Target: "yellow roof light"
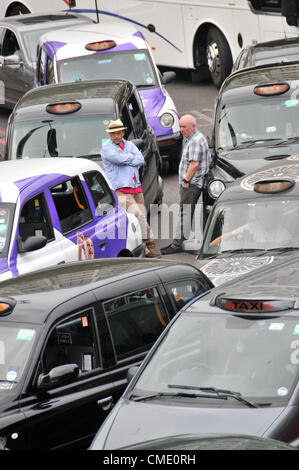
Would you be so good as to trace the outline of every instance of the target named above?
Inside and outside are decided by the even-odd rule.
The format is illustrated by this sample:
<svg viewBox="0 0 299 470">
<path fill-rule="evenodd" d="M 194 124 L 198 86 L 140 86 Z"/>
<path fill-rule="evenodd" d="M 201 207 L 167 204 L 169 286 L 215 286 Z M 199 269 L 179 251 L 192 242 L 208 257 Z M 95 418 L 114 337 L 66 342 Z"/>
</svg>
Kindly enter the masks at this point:
<svg viewBox="0 0 299 470">
<path fill-rule="evenodd" d="M 254 93 L 257 95 L 264 96 L 268 96 L 279 95 L 284 93 L 288 91 L 290 87 L 288 83 L 275 83 L 277 84 L 273 84 L 257 86 L 254 89 Z"/>
<path fill-rule="evenodd" d="M 254 184 L 254 191 L 260 193 L 268 194 L 282 192 L 287 190 L 293 187 L 295 183 L 295 181 L 290 179 L 282 179 L 280 180 L 265 180 L 259 181 Z"/>
<path fill-rule="evenodd" d="M 101 41 L 90 43 L 88 43 L 85 47 L 87 50 L 92 51 L 99 51 L 108 50 L 113 48 L 116 46 L 116 42 L 112 40 L 103 40 L 105 41 Z"/>
<path fill-rule="evenodd" d="M 81 104 L 76 102 L 67 102 L 63 103 L 59 103 L 48 105 L 47 104 L 46 111 L 52 114 L 65 114 L 72 113 L 77 111 L 81 108 Z"/>
</svg>

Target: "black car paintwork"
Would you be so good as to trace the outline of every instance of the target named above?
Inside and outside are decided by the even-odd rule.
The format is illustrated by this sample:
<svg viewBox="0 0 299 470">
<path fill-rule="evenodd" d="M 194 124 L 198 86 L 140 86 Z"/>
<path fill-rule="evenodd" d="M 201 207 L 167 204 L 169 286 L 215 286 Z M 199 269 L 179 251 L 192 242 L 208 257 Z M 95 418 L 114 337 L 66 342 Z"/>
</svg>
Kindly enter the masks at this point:
<svg viewBox="0 0 299 470">
<path fill-rule="evenodd" d="M 203 397 L 198 400 L 192 396 L 186 399 L 157 396 L 151 400 L 134 401 L 131 397 L 138 380 L 157 351 L 161 343 L 166 340 L 174 323 L 184 316 L 194 316 L 225 312 L 216 306 L 216 298 L 224 296 L 228 298 L 238 297 L 255 299 L 274 296 L 278 298 L 289 298 L 293 300 L 299 297 L 299 257 L 295 256 L 292 260 L 277 261 L 270 267 L 261 268 L 257 273 L 252 273 L 218 287 L 202 295 L 199 299 L 187 304 L 167 327 L 157 341 L 133 378 L 122 396 L 99 430 L 90 447 L 91 450 L 110 450 L 131 447 L 147 441 L 166 438 L 175 434 L 196 434 L 202 435 L 211 434 L 215 435 L 224 433 L 235 434 L 245 434 L 253 436 L 279 440 L 298 448 L 299 398 L 299 381 L 295 384 L 289 400 L 285 403 L 266 403 L 259 407 L 250 407 L 240 404 L 236 401 L 228 402 L 224 399 L 215 402 L 215 398 Z M 282 319 L 286 316 L 299 319 L 296 306 L 294 309 L 267 314 L 271 318 Z M 265 313 L 242 313 L 241 316 L 250 315 L 256 319 L 258 314 L 263 318 L 267 318 Z M 230 311 L 232 318 L 241 314 Z M 155 424 L 159 418 L 159 425 Z"/>
<path fill-rule="evenodd" d="M 217 210 L 218 204 L 226 204 L 230 205 L 236 202 L 244 203 L 245 208 L 249 203 L 256 204 L 256 201 L 266 200 L 269 202 L 284 196 L 289 200 L 297 200 L 299 196 L 299 165 L 296 157 L 292 157 L 284 156 L 284 158 L 275 160 L 253 172 L 248 172 L 246 176 L 237 179 L 230 182 L 226 182 L 226 188 L 214 204 L 211 212 L 211 216 Z M 216 286 L 235 277 L 260 267 L 265 263 L 269 264 L 273 263 L 275 259 L 292 258 L 299 249 L 295 247 L 282 246 L 272 250 L 248 250 L 244 249 L 221 253 L 217 255 L 208 255 L 204 253 L 203 246 L 207 238 L 211 220 L 210 218 L 205 227 L 202 246 L 198 256 L 198 262 L 197 267 L 203 271 L 211 280 Z M 271 180 L 271 177 L 274 181 L 279 178 L 295 181 L 295 184 L 284 192 L 279 192 L 272 194 L 263 194 L 253 190 L 253 182 L 265 179 Z M 205 269 L 205 264 L 207 267 L 207 272 Z"/>
<path fill-rule="evenodd" d="M 281 142 L 277 145 L 278 141 L 270 141 L 259 144 L 253 147 L 249 146 L 238 147 L 224 150 L 218 147 L 219 118 L 221 109 L 223 105 L 231 103 L 244 105 L 244 113 L 246 113 L 246 104 L 251 103 L 257 100 L 266 99 L 263 97 L 257 97 L 254 93 L 254 88 L 258 85 L 265 85 L 275 83 L 289 83 L 290 89 L 284 94 L 285 100 L 290 99 L 297 85 L 299 78 L 299 64 L 290 63 L 282 66 L 274 65 L 265 65 L 238 70 L 226 78 L 219 92 L 216 105 L 211 143 L 211 147 L 212 161 L 210 166 L 209 179 L 220 179 L 225 182 L 228 182 L 254 171 L 263 166 L 269 161 L 283 159 L 289 156 L 299 153 L 299 140 L 294 139 L 289 141 Z M 203 194 L 204 218 L 204 224 L 209 216 L 209 206 L 213 205 L 214 201 L 208 194 L 207 188 L 204 188 Z M 275 97 L 267 96 L 267 100 L 275 99 Z"/>
<path fill-rule="evenodd" d="M 19 322 L 37 325 L 40 330 L 38 338 L 22 379 L 9 394 L 0 394 L 0 437 L 8 449 L 40 449 L 87 448 L 94 434 L 106 416 L 112 404 L 117 401 L 127 384 L 127 371 L 129 367 L 139 365 L 147 351 L 137 355 L 132 354 L 126 359 L 119 362 L 112 360 L 102 367 L 94 369 L 63 385 L 42 389 L 37 387 L 37 379 L 43 370 L 41 360 L 46 341 L 53 326 L 63 319 L 88 309 L 93 309 L 92 321 L 103 312 L 103 301 L 140 289 L 156 287 L 166 310 L 169 321 L 177 311 L 177 307 L 168 294 L 165 284 L 174 281 L 196 280 L 204 291 L 213 285 L 193 266 L 160 260 L 110 259 L 75 263 L 20 276 L 0 284 L 0 296 L 1 300 L 9 298 L 16 301 L 16 305 L 11 314 L 3 317 L 3 321 Z M 104 328 L 98 335 L 95 346 L 99 358 L 103 353 L 103 342 L 109 342 L 113 348 L 112 338 L 108 329 Z"/>
</svg>

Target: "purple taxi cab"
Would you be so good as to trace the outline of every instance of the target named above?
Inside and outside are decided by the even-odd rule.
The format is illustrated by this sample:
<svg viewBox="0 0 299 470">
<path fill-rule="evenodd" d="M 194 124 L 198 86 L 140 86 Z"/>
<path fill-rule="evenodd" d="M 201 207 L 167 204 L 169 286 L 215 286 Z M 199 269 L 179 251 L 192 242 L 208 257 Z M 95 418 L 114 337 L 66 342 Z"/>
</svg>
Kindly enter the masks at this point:
<svg viewBox="0 0 299 470">
<path fill-rule="evenodd" d="M 36 86 L 47 84 L 100 79 L 125 79 L 131 81 L 137 88 L 143 103 L 148 122 L 156 134 L 160 152 L 165 167 L 172 169 L 177 169 L 180 158 L 182 139 L 179 127 L 179 116 L 175 105 L 164 85 L 175 78 L 175 73 L 171 71 L 160 73 L 154 61 L 150 48 L 141 32 L 129 25 L 110 23 L 88 24 L 79 27 L 72 27 L 62 30 L 43 34 L 40 38 L 38 48 Z"/>
<path fill-rule="evenodd" d="M 0 185 L 0 281 L 22 274 L 46 267 L 75 261 L 124 256 L 143 256 L 144 252 L 142 245 L 141 231 L 137 219 L 129 214 L 118 205 L 118 200 L 107 179 L 97 163 L 85 159 L 61 158 L 41 159 L 1 162 Z"/>
</svg>

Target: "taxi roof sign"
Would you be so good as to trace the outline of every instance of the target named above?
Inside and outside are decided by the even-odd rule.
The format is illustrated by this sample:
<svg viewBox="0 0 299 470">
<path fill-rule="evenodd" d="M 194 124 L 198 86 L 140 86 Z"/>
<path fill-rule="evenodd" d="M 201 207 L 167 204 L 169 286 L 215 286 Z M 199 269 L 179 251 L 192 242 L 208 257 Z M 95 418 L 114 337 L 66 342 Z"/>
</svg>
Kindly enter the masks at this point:
<svg viewBox="0 0 299 470">
<path fill-rule="evenodd" d="M 46 110 L 48 113 L 55 114 L 67 114 L 72 113 L 77 111 L 81 108 L 81 104 L 77 102 L 65 102 L 63 103 L 59 103 L 51 104 L 47 105 Z"/>
<path fill-rule="evenodd" d="M 94 42 L 86 44 L 85 49 L 89 50 L 90 51 L 99 51 L 108 50 L 113 48 L 116 46 L 116 42 L 113 40 L 104 40 L 102 41 Z"/>
<path fill-rule="evenodd" d="M 268 313 L 280 311 L 287 310 L 294 308 L 294 300 L 286 299 L 261 299 L 237 298 L 231 297 L 231 298 L 219 296 L 216 300 L 215 304 L 221 309 L 238 313 Z"/>
<path fill-rule="evenodd" d="M 260 193 L 268 194 L 272 194 L 285 191 L 291 188 L 295 185 L 295 181 L 291 179 L 288 179 L 285 178 L 281 179 L 261 180 L 254 183 L 254 191 Z"/>
<path fill-rule="evenodd" d="M 273 84 L 261 85 L 255 87 L 253 92 L 257 95 L 264 96 L 270 96 L 283 94 L 289 90 L 290 86 L 288 83 L 277 83 Z"/>
<path fill-rule="evenodd" d="M 15 306 L 15 303 L 17 302 L 4 301 L 0 301 L 0 316 L 4 316 L 10 314 Z"/>
</svg>

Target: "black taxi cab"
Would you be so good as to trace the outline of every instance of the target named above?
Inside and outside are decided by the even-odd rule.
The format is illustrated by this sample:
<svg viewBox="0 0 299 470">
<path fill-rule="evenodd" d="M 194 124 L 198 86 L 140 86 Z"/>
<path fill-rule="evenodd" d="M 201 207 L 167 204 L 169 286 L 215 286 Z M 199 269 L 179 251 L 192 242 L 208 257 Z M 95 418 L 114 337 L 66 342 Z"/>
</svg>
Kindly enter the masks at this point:
<svg viewBox="0 0 299 470">
<path fill-rule="evenodd" d="M 216 286 L 229 280 L 263 266 L 272 264 L 276 258 L 295 256 L 294 252 L 299 252 L 298 218 L 299 214 L 299 154 L 286 158 L 279 162 L 273 162 L 230 183 L 215 202 L 205 228 L 202 245 L 198 255 L 198 266 L 212 281 Z"/>
<path fill-rule="evenodd" d="M 18 102 L 8 120 L 5 159 L 18 159 L 60 157 L 82 157 L 92 159 L 100 162 L 100 151 L 102 146 L 109 138 L 106 129 L 110 120 L 121 119 L 126 127 L 125 138 L 135 143 L 141 151 L 145 160 L 145 165 L 140 168 L 140 173 L 146 208 L 152 203 L 161 203 L 163 196 L 163 181 L 161 177 L 161 159 L 155 134 L 147 120 L 142 102 L 136 87 L 130 82 L 126 80 L 90 80 L 79 82 L 48 85 L 28 91 Z"/>
<path fill-rule="evenodd" d="M 90 450 L 130 449 L 158 440 L 165 440 L 174 435 L 203 436 L 234 435 L 277 440 L 299 449 L 299 314 L 298 310 L 299 290 L 299 256 L 290 259 L 279 261 L 208 291 L 186 305 L 162 333 L 130 382 L 125 392 L 103 423 L 91 445 Z"/>
<path fill-rule="evenodd" d="M 13 450 L 36 449 L 86 449 L 98 428 L 127 385 L 127 371 L 130 366 L 139 365 L 155 341 L 180 308 L 192 297 L 199 295 L 214 286 L 196 267 L 186 264 L 160 260 L 146 260 L 121 258 L 84 261 L 33 272 L 1 283 L 0 288 L 0 441 L 5 448 Z"/>
<path fill-rule="evenodd" d="M 256 170 L 269 162 L 283 159 L 291 155 L 299 153 L 299 93 L 298 89 L 299 71 L 299 64 L 290 63 L 281 65 L 263 65 L 236 71 L 226 78 L 220 90 L 216 105 L 211 143 L 212 151 L 212 160 L 209 178 L 213 183 L 212 187 L 208 184 L 203 195 L 203 201 L 205 209 L 205 221 L 214 202 L 225 183 Z"/>
</svg>

